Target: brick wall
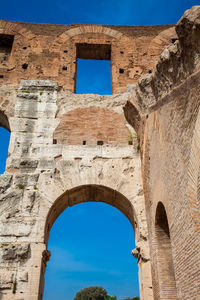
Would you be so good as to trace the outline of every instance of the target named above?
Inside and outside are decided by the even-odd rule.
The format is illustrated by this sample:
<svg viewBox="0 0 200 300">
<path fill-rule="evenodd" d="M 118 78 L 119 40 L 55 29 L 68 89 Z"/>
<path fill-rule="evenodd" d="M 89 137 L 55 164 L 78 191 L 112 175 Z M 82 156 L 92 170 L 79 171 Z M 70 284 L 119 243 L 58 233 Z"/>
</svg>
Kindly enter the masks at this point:
<svg viewBox="0 0 200 300">
<path fill-rule="evenodd" d="M 88 108 L 78 108 L 71 111 L 63 115 L 61 118 L 59 126 L 56 129 L 54 133 L 54 140 L 56 140 L 58 144 L 82 145 L 83 143 L 89 145 L 97 145 L 98 141 L 107 144 L 117 145 L 120 144 L 127 144 L 132 141 L 131 134 L 125 124 L 125 118 L 117 113 L 106 109 L 95 107 L 90 107 Z"/>
<path fill-rule="evenodd" d="M 22 79 L 29 79 L 52 80 L 58 82 L 59 86 L 74 92 L 76 91 L 76 61 L 80 54 L 77 45 L 102 45 L 102 54 L 108 45 L 111 50 L 110 56 L 105 59 L 111 59 L 111 77 L 112 93 L 125 91 L 127 84 L 136 83 L 141 74 L 150 72 L 155 65 L 158 58 L 164 46 L 170 43 L 172 38 L 176 35 L 173 26 L 121 26 L 81 25 L 72 26 L 62 25 L 30 24 L 5 21 L 0 21 L 0 28 L 0 55 L 0 86 L 3 84 L 19 84 Z M 104 59 L 105 55 L 101 56 L 93 54 L 87 58 Z M 7 36 L 7 41 L 4 37 Z"/>
</svg>

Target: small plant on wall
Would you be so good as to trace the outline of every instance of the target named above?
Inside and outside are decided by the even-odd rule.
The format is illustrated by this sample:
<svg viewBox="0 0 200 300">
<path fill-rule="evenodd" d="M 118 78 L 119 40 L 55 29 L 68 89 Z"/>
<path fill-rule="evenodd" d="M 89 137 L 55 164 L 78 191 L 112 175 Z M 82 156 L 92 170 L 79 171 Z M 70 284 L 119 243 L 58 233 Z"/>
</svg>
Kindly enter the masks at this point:
<svg viewBox="0 0 200 300">
<path fill-rule="evenodd" d="M 128 145 L 133 145 L 133 138 L 131 132 L 128 136 Z"/>
</svg>

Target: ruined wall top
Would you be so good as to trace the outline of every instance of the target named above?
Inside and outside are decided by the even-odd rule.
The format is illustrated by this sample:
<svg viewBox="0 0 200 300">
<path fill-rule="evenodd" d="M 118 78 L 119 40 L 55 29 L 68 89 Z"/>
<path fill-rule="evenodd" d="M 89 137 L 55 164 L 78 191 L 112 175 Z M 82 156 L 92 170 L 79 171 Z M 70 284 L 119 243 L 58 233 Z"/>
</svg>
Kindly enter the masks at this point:
<svg viewBox="0 0 200 300">
<path fill-rule="evenodd" d="M 58 82 L 59 86 L 72 92 L 76 92 L 76 83 L 77 59 L 82 58 L 86 59 L 111 60 L 111 77 L 112 93 L 123 92 L 126 90 L 126 86 L 135 82 L 140 78 L 141 74 L 148 73 L 154 68 L 158 59 L 162 49 L 177 37 L 173 25 L 136 26 L 106 25 L 88 25 L 80 24 L 64 25 L 42 24 L 27 23 L 8 21 L 0 21 L 0 86 L 4 84 L 14 84 L 18 86 L 21 80 L 50 80 Z"/>
</svg>

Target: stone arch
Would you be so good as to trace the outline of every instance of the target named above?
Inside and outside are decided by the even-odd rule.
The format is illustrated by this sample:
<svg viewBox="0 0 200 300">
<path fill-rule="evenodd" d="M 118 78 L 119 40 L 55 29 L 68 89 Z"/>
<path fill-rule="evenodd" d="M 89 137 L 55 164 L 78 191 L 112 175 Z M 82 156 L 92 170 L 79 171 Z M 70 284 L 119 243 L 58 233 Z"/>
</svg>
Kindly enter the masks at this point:
<svg viewBox="0 0 200 300">
<path fill-rule="evenodd" d="M 139 254 L 140 259 L 138 259 L 140 293 L 141 299 L 152 299 L 151 276 L 151 272 L 150 263 L 148 256 L 148 242 L 146 238 L 141 244 L 140 237 L 142 233 L 140 224 L 145 220 L 141 220 L 141 206 L 137 212 L 132 201 L 128 199 L 125 195 L 114 189 L 110 187 L 104 185 L 92 184 L 86 184 L 84 185 L 80 185 L 67 190 L 54 201 L 48 211 L 48 213 L 46 216 L 46 221 L 44 227 L 44 245 L 48 246 L 49 233 L 53 224 L 62 212 L 68 207 L 74 206 L 74 205 L 86 202 L 103 202 L 108 204 L 116 208 L 124 214 L 128 219 L 132 225 L 135 233 L 135 242 L 137 246 L 137 252 L 139 248 Z M 46 262 L 49 258 L 49 254 L 48 250 L 42 251 L 41 271 L 40 275 L 39 294 L 38 299 L 42 299 L 43 292 L 44 286 L 44 277 L 46 266 Z"/>
<path fill-rule="evenodd" d="M 109 187 L 103 186 L 104 185 L 86 184 L 88 185 L 83 185 L 70 189 L 65 192 L 59 197 L 58 197 L 49 210 L 46 221 L 44 232 L 44 241 L 47 246 L 50 230 L 52 226 L 61 213 L 67 208 L 81 203 L 90 202 L 103 202 L 108 204 L 116 208 L 124 214 L 128 219 L 132 225 L 136 235 L 138 232 L 138 219 L 134 208 L 132 204 L 124 195 L 117 191 Z"/>
<path fill-rule="evenodd" d="M 159 287 L 159 295 L 157 294 L 155 295 L 155 299 L 161 299 L 165 300 L 170 299 L 177 299 L 176 285 L 175 280 L 174 268 L 172 254 L 172 249 L 170 236 L 170 232 L 168 223 L 168 219 L 165 207 L 162 202 L 158 202 L 156 210 L 155 221 L 155 236 L 156 254 L 157 264 Z M 158 294 L 158 289 L 157 292 Z"/>
</svg>

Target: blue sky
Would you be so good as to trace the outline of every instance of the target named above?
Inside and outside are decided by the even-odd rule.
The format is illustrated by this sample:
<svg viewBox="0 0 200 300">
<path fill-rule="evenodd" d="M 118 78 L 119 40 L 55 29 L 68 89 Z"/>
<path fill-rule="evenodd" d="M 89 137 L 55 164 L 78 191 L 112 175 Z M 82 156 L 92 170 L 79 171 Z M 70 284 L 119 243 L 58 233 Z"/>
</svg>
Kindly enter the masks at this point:
<svg viewBox="0 0 200 300">
<path fill-rule="evenodd" d="M 176 23 L 186 9 L 190 8 L 191 6 L 200 4 L 200 1 L 190 0 L 122 0 L 52 0 L 36 0 L 28 2 L 24 0 L 11 0 L 9 1 L 2 1 L 1 6 L 0 18 L 3 19 L 30 22 L 52 23 L 61 24 L 79 23 L 110 24 L 138 25 L 153 24 L 172 24 Z"/>
<path fill-rule="evenodd" d="M 92 285 L 102 285 L 112 295 L 117 295 L 119 300 L 129 296 L 138 296 L 137 263 L 130 253 L 134 246 L 134 233 L 129 221 L 117 209 L 102 203 L 84 203 L 68 209 L 57 219 L 51 231 L 49 243 L 49 249 L 53 254 L 47 268 L 44 300 L 72 300 L 76 292 L 81 288 Z M 0 19 L 29 22 L 64 24 L 74 23 L 139 25 L 156 24 L 175 24 L 187 9 L 194 5 L 200 5 L 200 1 L 188 0 L 139 0 L 91 0 L 57 0 L 33 1 L 11 0 L 1 2 Z M 77 93 L 92 92 L 102 94 L 110 94 L 110 75 L 109 62 L 96 62 L 79 60 L 78 65 L 78 72 Z M 0 127 L 1 152 L 0 157 L 0 173 L 4 172 L 10 133 Z"/>
</svg>

